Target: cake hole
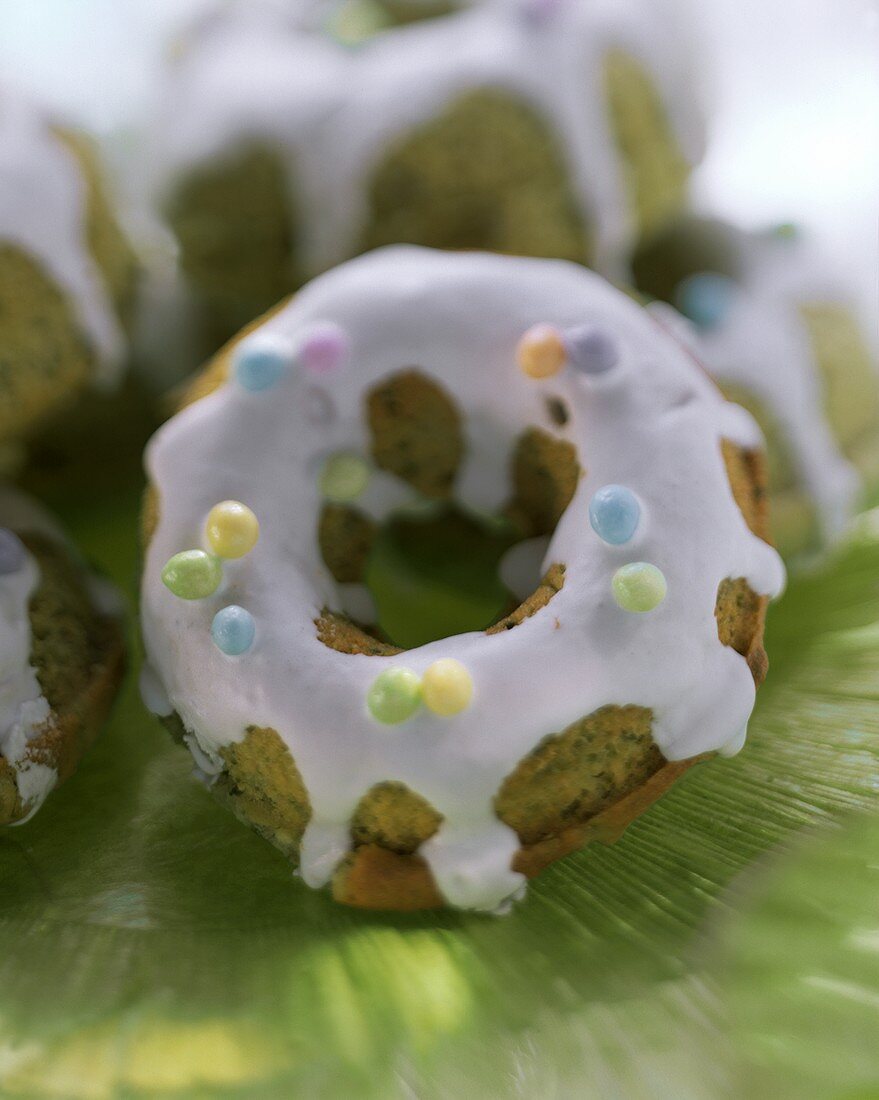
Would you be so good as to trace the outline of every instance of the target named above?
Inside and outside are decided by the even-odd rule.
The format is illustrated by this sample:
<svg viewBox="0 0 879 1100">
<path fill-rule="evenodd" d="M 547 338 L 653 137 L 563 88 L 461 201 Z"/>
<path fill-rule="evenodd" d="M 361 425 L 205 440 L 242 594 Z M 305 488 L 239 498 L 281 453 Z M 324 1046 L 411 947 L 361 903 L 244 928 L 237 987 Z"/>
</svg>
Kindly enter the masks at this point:
<svg viewBox="0 0 879 1100">
<path fill-rule="evenodd" d="M 443 638 L 471 632 L 510 630 L 545 606 L 563 584 L 564 566 L 556 566 L 551 578 L 543 576 L 547 547 L 557 524 L 572 499 L 581 472 L 574 445 L 536 427 L 525 429 L 509 450 L 509 499 L 495 514 L 476 514 L 454 500 L 455 482 L 463 452 L 461 417 L 449 394 L 417 370 L 405 370 L 390 376 L 367 396 L 365 411 L 374 463 L 418 490 L 418 505 L 377 522 L 358 509 L 357 502 L 325 505 L 318 519 L 317 537 L 324 563 L 339 584 L 363 586 L 364 606 L 375 606 L 375 622 L 352 622 L 339 605 L 326 608 L 316 621 L 318 638 L 331 649 L 354 654 L 379 655 L 415 648 Z"/>
<path fill-rule="evenodd" d="M 448 636 L 485 629 L 510 610 L 516 601 L 499 577 L 501 558 L 520 538 L 513 524 L 500 520 L 494 525 L 472 518 L 455 505 L 448 505 L 430 517 L 393 517 L 378 530 L 366 567 L 365 580 L 377 607 L 379 631 L 405 650 Z"/>
<path fill-rule="evenodd" d="M 522 540 L 521 530 L 503 516 L 492 521 L 473 517 L 454 505 L 447 505 L 428 516 L 396 516 L 377 527 L 358 582 L 376 608 L 376 623 L 356 622 L 338 610 L 325 608 L 316 621 L 318 639 L 333 650 L 350 654 L 389 656 L 448 636 L 484 630 L 493 635 L 513 629 L 548 604 L 564 584 L 564 565 L 554 564 L 542 574 L 543 554 L 528 553 L 530 543 L 548 544 L 548 538 Z M 515 582 L 506 583 L 509 556 L 520 551 Z M 528 593 L 521 602 L 515 591 Z"/>
</svg>

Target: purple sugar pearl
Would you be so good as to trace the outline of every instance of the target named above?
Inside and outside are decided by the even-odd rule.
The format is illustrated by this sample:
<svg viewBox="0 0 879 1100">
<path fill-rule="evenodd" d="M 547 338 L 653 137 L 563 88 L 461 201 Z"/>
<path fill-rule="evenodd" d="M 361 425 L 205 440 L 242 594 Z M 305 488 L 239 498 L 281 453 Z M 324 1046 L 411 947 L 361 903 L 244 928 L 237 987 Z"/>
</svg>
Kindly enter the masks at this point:
<svg viewBox="0 0 879 1100">
<path fill-rule="evenodd" d="M 0 576 L 10 575 L 18 572 L 24 565 L 26 554 L 24 547 L 19 538 L 10 530 L 6 528 L 0 528 Z"/>
<path fill-rule="evenodd" d="M 300 361 L 303 368 L 313 375 L 322 375 L 334 372 L 342 366 L 350 353 L 350 339 L 344 329 L 332 322 L 326 322 L 315 326 L 304 341 L 300 351 Z"/>
<path fill-rule="evenodd" d="M 570 365 L 579 372 L 588 375 L 600 375 L 608 372 L 618 363 L 620 355 L 619 347 L 615 338 L 603 329 L 593 325 L 582 325 L 569 329 L 563 336 Z"/>
<path fill-rule="evenodd" d="M 533 26 L 542 26 L 551 21 L 566 0 L 522 0 L 521 12 L 526 22 Z"/>
</svg>

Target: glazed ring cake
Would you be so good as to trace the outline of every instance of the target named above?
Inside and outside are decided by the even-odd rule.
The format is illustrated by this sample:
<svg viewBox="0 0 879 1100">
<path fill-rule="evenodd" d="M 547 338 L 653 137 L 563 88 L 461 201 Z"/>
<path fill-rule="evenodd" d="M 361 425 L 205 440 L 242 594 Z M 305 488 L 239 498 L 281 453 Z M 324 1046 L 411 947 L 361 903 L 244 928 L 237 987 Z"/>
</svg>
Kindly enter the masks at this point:
<svg viewBox="0 0 879 1100">
<path fill-rule="evenodd" d="M 767 438 L 773 538 L 786 557 L 810 556 L 832 544 L 846 528 L 867 491 L 879 484 L 879 374 L 877 354 L 840 278 L 830 263 L 797 227 L 783 225 L 763 233 L 748 233 L 720 220 L 694 217 L 679 222 L 637 253 L 633 267 L 639 289 L 678 308 L 693 324 L 692 337 L 698 355 L 727 394 L 752 412 Z"/>
<path fill-rule="evenodd" d="M 109 385 L 117 379 L 126 351 L 125 327 L 134 305 L 136 262 L 107 198 L 96 158 L 88 142 L 79 134 L 64 128 L 16 92 L 0 82 L 0 445 L 21 437 L 88 385 Z"/>
<path fill-rule="evenodd" d="M 118 688 L 123 668 L 123 642 L 119 600 L 112 587 L 88 573 L 53 520 L 32 502 L 9 488 L 0 487 L 0 824 L 20 824 L 36 812 L 52 789 L 72 773 L 100 728 Z"/>
<path fill-rule="evenodd" d="M 590 839 L 611 839 L 697 757 L 739 750 L 767 660 L 761 643 L 765 605 L 784 583 L 780 558 L 766 542 L 761 436 L 749 414 L 726 402 L 692 358 L 642 308 L 587 270 L 564 262 L 395 247 L 366 255 L 319 278 L 224 351 L 149 446 L 142 618 L 146 646 L 145 699 L 186 744 L 216 795 L 284 852 L 310 887 L 331 884 L 336 899 L 359 906 L 407 909 L 441 905 L 493 910 L 520 894 L 527 875 Z M 516 531 L 498 569 L 511 597 L 508 610 L 485 627 L 403 649 L 373 617 L 370 560 L 386 524 L 441 509 Z"/>
<path fill-rule="evenodd" d="M 231 334 L 309 278 L 369 248 L 396 243 L 556 257 L 584 262 L 613 278 L 623 275 L 633 242 L 658 230 L 684 208 L 689 173 L 703 151 L 702 121 L 679 37 L 651 5 L 637 1 L 515 0 L 486 4 L 380 33 L 352 51 L 316 33 L 295 33 L 283 17 L 240 5 L 209 21 L 166 75 L 152 154 L 157 198 L 180 242 L 182 268 L 204 307 L 214 338 Z"/>
</svg>

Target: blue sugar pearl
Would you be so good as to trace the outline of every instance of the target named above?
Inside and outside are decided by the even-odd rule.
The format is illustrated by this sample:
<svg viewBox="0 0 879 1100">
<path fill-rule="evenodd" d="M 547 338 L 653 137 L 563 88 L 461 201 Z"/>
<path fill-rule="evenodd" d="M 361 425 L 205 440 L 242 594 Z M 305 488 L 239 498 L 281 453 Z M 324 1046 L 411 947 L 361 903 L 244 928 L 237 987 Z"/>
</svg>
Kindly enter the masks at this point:
<svg viewBox="0 0 879 1100">
<path fill-rule="evenodd" d="M 255 633 L 255 623 L 252 615 L 241 606 L 231 605 L 220 610 L 214 617 L 211 630 L 213 641 L 222 652 L 230 657 L 244 654 L 253 644 Z"/>
<path fill-rule="evenodd" d="M 592 527 L 602 540 L 614 546 L 622 545 L 630 541 L 634 535 L 640 521 L 641 509 L 638 499 L 629 489 L 619 485 L 607 485 L 597 491 L 592 498 L 589 507 L 589 516 Z"/>
<path fill-rule="evenodd" d="M 620 356 L 619 345 L 613 335 L 594 325 L 581 325 L 568 330 L 563 336 L 569 362 L 574 369 L 586 375 L 600 375 L 609 371 L 618 363 Z"/>
<path fill-rule="evenodd" d="M 23 545 L 17 536 L 7 528 L 0 528 L 0 576 L 15 574 L 23 567 L 26 557 L 26 553 Z"/>
<path fill-rule="evenodd" d="M 251 393 L 259 393 L 270 389 L 276 385 L 291 366 L 294 359 L 294 350 L 281 339 L 265 335 L 252 338 L 243 343 L 235 354 L 233 371 L 235 379 L 242 388 Z"/>
<path fill-rule="evenodd" d="M 682 313 L 702 329 L 714 328 L 724 321 L 731 307 L 736 291 L 736 282 L 727 276 L 710 272 L 705 272 L 690 276 L 681 282 L 675 294 L 675 303 Z"/>
</svg>

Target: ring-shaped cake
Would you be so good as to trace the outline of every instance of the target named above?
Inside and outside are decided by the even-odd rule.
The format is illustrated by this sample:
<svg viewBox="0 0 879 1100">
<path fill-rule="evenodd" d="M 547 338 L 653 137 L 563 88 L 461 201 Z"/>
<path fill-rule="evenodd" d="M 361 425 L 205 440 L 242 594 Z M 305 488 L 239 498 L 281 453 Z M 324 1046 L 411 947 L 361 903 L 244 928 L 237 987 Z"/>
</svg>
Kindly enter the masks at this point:
<svg viewBox="0 0 879 1100">
<path fill-rule="evenodd" d="M 761 634 L 766 600 L 780 591 L 784 573 L 778 554 L 754 532 L 761 529 L 760 435 L 748 414 L 726 401 L 691 356 L 640 307 L 594 274 L 564 262 L 395 247 L 364 256 L 316 280 L 232 346 L 196 386 L 190 403 L 159 431 L 147 452 L 151 487 L 143 588 L 147 702 L 176 726 L 209 783 L 295 861 L 309 886 L 333 883 L 337 897 L 360 904 L 410 908 L 437 903 L 492 911 L 522 891 L 525 875 L 582 840 L 591 813 L 557 790 L 554 826 L 528 820 L 541 813 L 532 780 L 564 769 L 564 731 L 578 730 L 579 764 L 596 753 L 608 790 L 599 811 L 635 814 L 693 757 L 740 749 L 765 665 Z M 533 594 L 499 624 L 401 651 L 370 629 L 366 590 L 332 562 L 322 527 L 329 507 L 373 525 L 436 498 L 447 498 L 471 516 L 530 514 L 511 556 L 536 562 Z M 383 837 L 382 814 L 406 805 L 407 839 Z M 542 441 L 533 492 L 525 475 L 529 439 Z M 633 750 L 634 773 L 615 780 L 609 760 Z M 552 465 L 574 471 L 560 496 Z M 540 519 L 554 490 L 554 516 Z"/>
</svg>

